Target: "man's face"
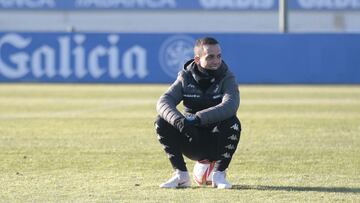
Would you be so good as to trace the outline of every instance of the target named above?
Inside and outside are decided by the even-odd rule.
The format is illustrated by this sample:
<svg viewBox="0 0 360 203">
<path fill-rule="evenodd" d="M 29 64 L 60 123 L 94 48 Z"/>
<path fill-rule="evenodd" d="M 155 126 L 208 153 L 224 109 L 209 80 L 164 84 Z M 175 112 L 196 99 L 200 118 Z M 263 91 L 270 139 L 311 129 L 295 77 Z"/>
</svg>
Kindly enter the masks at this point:
<svg viewBox="0 0 360 203">
<path fill-rule="evenodd" d="M 217 44 L 215 45 L 203 45 L 202 50 L 202 52 L 194 57 L 195 61 L 195 63 L 205 69 L 214 70 L 218 69 L 221 65 L 222 61 L 221 50 L 220 46 Z"/>
</svg>

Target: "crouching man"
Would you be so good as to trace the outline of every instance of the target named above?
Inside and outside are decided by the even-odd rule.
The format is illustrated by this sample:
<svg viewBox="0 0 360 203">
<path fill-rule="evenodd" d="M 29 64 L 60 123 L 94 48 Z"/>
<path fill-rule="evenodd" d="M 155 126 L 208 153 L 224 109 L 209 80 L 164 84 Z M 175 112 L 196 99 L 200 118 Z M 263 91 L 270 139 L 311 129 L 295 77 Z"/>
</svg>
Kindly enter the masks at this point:
<svg viewBox="0 0 360 203">
<path fill-rule="evenodd" d="M 174 175 L 167 181 L 159 186 L 165 188 L 190 187 L 191 182 L 183 155 L 187 156 L 191 160 L 199 161 L 208 160 L 215 163 L 215 167 L 211 175 L 211 183 L 213 187 L 222 188 L 231 188 L 232 186 L 226 179 L 226 172 L 240 139 L 241 125 L 239 120 L 236 115 L 240 102 L 238 86 L 234 75 L 230 71 L 228 67 L 222 59 L 221 48 L 217 40 L 211 37 L 207 37 L 197 40 L 194 49 L 194 58 L 184 64 L 184 68 L 179 72 L 176 80 L 164 94 L 159 99 L 157 103 L 157 111 L 159 115 L 155 122 L 156 131 L 158 138 L 164 149 L 169 159 L 172 166 L 175 170 Z M 181 113 L 176 107 L 182 100 L 184 107 L 184 113 Z"/>
</svg>

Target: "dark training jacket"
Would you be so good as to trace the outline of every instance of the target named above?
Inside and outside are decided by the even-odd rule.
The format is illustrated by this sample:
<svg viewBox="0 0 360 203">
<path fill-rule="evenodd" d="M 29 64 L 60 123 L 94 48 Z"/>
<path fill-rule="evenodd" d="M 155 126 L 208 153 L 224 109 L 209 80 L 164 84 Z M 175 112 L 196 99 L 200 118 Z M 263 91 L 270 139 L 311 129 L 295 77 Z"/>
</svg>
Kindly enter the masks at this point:
<svg viewBox="0 0 360 203">
<path fill-rule="evenodd" d="M 197 67 L 193 59 L 184 64 L 184 69 L 178 73 L 177 79 L 159 99 L 157 103 L 157 111 L 161 118 L 165 120 L 173 126 L 176 120 L 182 118 L 188 114 L 196 114 L 200 119 L 201 125 L 206 125 L 215 123 L 231 117 L 235 115 L 239 107 L 240 100 L 238 86 L 235 77 L 231 71 L 229 71 L 227 66 L 223 61 L 221 67 L 212 74 L 210 75 L 201 71 L 202 69 Z M 183 102 L 185 113 L 183 115 L 176 107 L 182 100 Z"/>
</svg>

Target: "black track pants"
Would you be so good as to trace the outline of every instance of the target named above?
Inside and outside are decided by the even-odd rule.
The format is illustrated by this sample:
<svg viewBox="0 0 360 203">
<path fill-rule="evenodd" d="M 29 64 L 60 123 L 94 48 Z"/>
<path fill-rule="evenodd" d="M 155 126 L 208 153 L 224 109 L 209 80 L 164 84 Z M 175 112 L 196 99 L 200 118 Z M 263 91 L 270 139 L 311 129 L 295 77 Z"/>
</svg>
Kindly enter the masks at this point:
<svg viewBox="0 0 360 203">
<path fill-rule="evenodd" d="M 229 167 L 230 162 L 240 140 L 241 126 L 240 122 L 236 116 L 230 118 L 216 124 L 206 127 L 198 127 L 200 134 L 200 139 L 195 143 L 190 143 L 184 136 L 179 133 L 179 131 L 166 121 L 158 116 L 155 122 L 156 131 L 158 138 L 164 149 L 174 169 L 178 169 L 183 171 L 187 171 L 183 156 L 184 155 L 193 160 L 202 160 L 207 159 L 211 161 L 217 161 L 217 170 L 222 171 Z"/>
</svg>

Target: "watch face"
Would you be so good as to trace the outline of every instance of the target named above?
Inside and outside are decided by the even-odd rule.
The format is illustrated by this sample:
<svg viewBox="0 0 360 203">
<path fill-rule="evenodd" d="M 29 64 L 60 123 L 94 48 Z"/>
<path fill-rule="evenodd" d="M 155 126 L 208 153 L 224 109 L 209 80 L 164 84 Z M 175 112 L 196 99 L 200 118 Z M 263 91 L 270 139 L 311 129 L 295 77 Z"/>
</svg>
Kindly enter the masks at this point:
<svg viewBox="0 0 360 203">
<path fill-rule="evenodd" d="M 194 114 L 190 114 L 186 116 L 186 119 L 189 120 L 195 120 L 196 119 L 196 115 Z"/>
</svg>

